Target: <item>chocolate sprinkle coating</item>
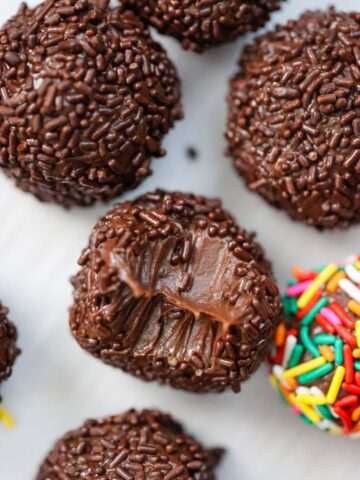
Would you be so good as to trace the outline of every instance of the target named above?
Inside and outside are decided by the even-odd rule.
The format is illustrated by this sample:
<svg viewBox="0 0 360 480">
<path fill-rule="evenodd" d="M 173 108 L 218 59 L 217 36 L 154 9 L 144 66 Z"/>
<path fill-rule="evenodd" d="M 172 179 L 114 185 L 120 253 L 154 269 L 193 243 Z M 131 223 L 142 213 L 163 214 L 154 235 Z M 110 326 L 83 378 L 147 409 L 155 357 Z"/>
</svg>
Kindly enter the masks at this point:
<svg viewBox="0 0 360 480">
<path fill-rule="evenodd" d="M 7 319 L 8 309 L 2 306 L 0 302 L 0 382 L 4 381 L 11 375 L 12 371 L 12 367 L 16 359 L 20 352 L 16 345 L 17 337 L 17 331 L 15 326 Z"/>
<path fill-rule="evenodd" d="M 195 440 L 184 432 L 180 424 L 176 423 L 170 416 L 156 411 L 145 410 L 140 413 L 132 410 L 124 414 L 97 420 L 87 420 L 82 427 L 67 434 L 55 444 L 54 448 L 42 464 L 36 480 L 68 480 L 81 478 L 92 480 L 216 480 L 213 471 L 220 459 L 222 453 L 221 449 L 206 450 Z"/>
<path fill-rule="evenodd" d="M 7 175 L 15 180 L 18 187 L 35 195 L 42 201 L 53 201 L 65 206 L 90 204 L 97 200 L 107 200 L 139 184 L 150 172 L 151 156 L 161 156 L 165 153 L 160 144 L 161 139 L 181 116 L 180 85 L 176 70 L 159 44 L 153 41 L 148 30 L 137 16 L 122 6 L 111 10 L 106 0 L 47 0 L 32 10 L 22 3 L 18 12 L 0 31 L 0 166 Z"/>
<path fill-rule="evenodd" d="M 279 319 L 280 301 L 277 289 L 261 247 L 253 241 L 253 237 L 237 226 L 233 218 L 223 209 L 219 200 L 179 193 L 168 193 L 159 190 L 118 205 L 100 220 L 91 233 L 90 242 L 79 260 L 82 270 L 74 277 L 75 299 L 70 316 L 71 331 L 81 347 L 106 363 L 120 368 L 147 381 L 156 380 L 174 387 L 197 392 L 222 391 L 230 387 L 236 392 L 240 391 L 240 382 L 245 380 L 258 368 Z"/>
<path fill-rule="evenodd" d="M 240 62 L 241 70 L 232 80 L 229 98 L 229 117 L 227 137 L 229 144 L 229 153 L 233 158 L 236 169 L 244 178 L 249 188 L 263 196 L 268 202 L 288 212 L 292 218 L 320 228 L 346 227 L 360 220 L 360 95 L 359 91 L 360 73 L 360 13 L 340 13 L 333 8 L 326 11 L 307 12 L 298 20 L 290 21 L 284 26 L 278 26 L 275 31 L 259 37 L 254 44 L 246 48 Z"/>
<path fill-rule="evenodd" d="M 160 32 L 173 36 L 181 41 L 183 48 L 201 53 L 205 49 L 227 42 L 235 40 L 238 36 L 257 29 L 266 23 L 271 12 L 280 8 L 281 0 L 171 0 L 125 0 L 126 4 L 134 8 L 139 15 L 153 26 Z"/>
</svg>

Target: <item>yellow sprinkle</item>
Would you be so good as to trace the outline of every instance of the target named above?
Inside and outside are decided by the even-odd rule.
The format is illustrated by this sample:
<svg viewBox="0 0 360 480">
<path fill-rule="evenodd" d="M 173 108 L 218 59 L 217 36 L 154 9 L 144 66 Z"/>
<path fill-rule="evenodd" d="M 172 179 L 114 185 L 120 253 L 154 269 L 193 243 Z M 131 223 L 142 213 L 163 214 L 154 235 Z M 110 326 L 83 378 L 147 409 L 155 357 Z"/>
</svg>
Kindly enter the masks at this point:
<svg viewBox="0 0 360 480">
<path fill-rule="evenodd" d="M 339 285 L 339 281 L 343 278 L 346 278 L 346 276 L 345 272 L 341 271 L 338 271 L 329 281 L 327 284 L 327 287 L 326 287 L 329 292 L 334 293 L 337 289 Z"/>
<path fill-rule="evenodd" d="M 336 369 L 332 380 L 326 397 L 327 401 L 327 403 L 332 404 L 336 401 L 345 375 L 345 368 L 342 366 L 338 366 Z"/>
<path fill-rule="evenodd" d="M 359 359 L 360 359 L 360 348 L 356 348 L 358 349 L 354 349 L 353 352 L 353 357 Z"/>
<path fill-rule="evenodd" d="M 360 418 L 360 407 L 357 407 L 352 413 L 351 419 L 352 417 L 353 422 L 357 422 Z"/>
<path fill-rule="evenodd" d="M 15 424 L 14 420 L 13 419 L 9 413 L 5 410 L 3 406 L 0 405 L 0 421 L 2 421 L 5 425 L 6 427 L 10 429 L 14 428 Z"/>
<path fill-rule="evenodd" d="M 357 316 L 360 317 L 360 303 L 359 303 L 354 300 L 350 300 L 347 306 L 349 310 Z"/>
<path fill-rule="evenodd" d="M 321 419 L 321 415 L 312 406 L 304 404 L 305 403 L 298 402 L 294 394 L 290 394 L 289 396 L 291 403 L 295 405 L 300 409 L 302 413 L 308 417 L 313 423 L 319 423 Z"/>
<path fill-rule="evenodd" d="M 297 366 L 287 370 L 282 374 L 282 378 L 285 379 L 292 377 L 296 377 L 304 373 L 306 373 L 325 364 L 326 362 L 325 358 L 323 357 L 318 357 L 314 359 L 303 363 Z"/>
<path fill-rule="evenodd" d="M 297 303 L 298 308 L 300 309 L 304 308 L 307 304 L 313 297 L 321 286 L 325 283 L 337 272 L 338 268 L 336 264 L 329 264 L 323 271 L 319 273 L 319 275 L 315 278 L 311 284 L 307 289 L 300 297 Z"/>
<path fill-rule="evenodd" d="M 360 261 L 356 261 L 354 264 L 357 269 L 360 270 Z"/>
<path fill-rule="evenodd" d="M 319 348 L 320 353 L 324 356 L 327 361 L 331 363 L 334 362 L 334 352 L 330 346 L 326 345 L 321 345 Z"/>
<path fill-rule="evenodd" d="M 356 321 L 355 324 L 355 331 L 357 343 L 357 345 L 360 349 L 360 321 Z"/>
<path fill-rule="evenodd" d="M 325 396 L 315 395 L 311 395 L 301 394 L 296 396 L 296 401 L 302 403 L 309 405 L 325 405 L 326 403 L 326 398 Z"/>
<path fill-rule="evenodd" d="M 269 379 L 270 383 L 274 389 L 278 390 L 279 386 L 279 382 L 275 375 L 271 374 L 270 373 Z"/>
</svg>

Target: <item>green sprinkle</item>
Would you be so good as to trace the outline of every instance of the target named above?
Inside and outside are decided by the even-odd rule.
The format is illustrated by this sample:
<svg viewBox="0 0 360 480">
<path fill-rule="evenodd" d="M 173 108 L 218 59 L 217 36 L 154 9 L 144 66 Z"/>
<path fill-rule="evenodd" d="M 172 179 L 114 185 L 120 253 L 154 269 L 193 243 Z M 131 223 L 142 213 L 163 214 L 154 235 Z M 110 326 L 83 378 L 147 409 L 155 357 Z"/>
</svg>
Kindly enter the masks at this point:
<svg viewBox="0 0 360 480">
<path fill-rule="evenodd" d="M 298 377 L 298 381 L 300 384 L 307 383 L 311 382 L 326 375 L 332 371 L 333 369 L 333 364 L 328 362 L 321 366 L 309 372 L 303 374 Z"/>
<path fill-rule="evenodd" d="M 314 357 L 318 357 L 320 356 L 320 352 L 318 348 L 312 341 L 310 337 L 309 330 L 310 329 L 306 326 L 305 326 L 300 329 L 300 338 L 304 346 L 309 352 Z"/>
<path fill-rule="evenodd" d="M 319 334 L 315 336 L 313 340 L 316 345 L 332 345 L 334 344 L 336 340 L 336 336 L 335 335 L 323 333 L 324 334 Z"/>
<path fill-rule="evenodd" d="M 297 298 L 293 297 L 290 297 L 289 299 L 290 311 L 292 315 L 295 315 L 299 310 L 298 306 L 297 305 Z"/>
<path fill-rule="evenodd" d="M 314 424 L 313 423 L 306 415 L 302 414 L 300 414 L 299 417 L 301 419 L 307 424 L 310 425 Z"/>
<path fill-rule="evenodd" d="M 292 317 L 291 313 L 291 309 L 289 299 L 289 297 L 285 296 L 283 296 L 282 300 L 284 308 L 284 313 L 285 319 L 288 323 L 290 321 Z"/>
<path fill-rule="evenodd" d="M 298 280 L 294 279 L 296 278 L 291 278 L 288 282 L 288 286 L 292 286 L 298 284 Z"/>
<path fill-rule="evenodd" d="M 316 407 L 319 412 L 325 419 L 333 421 L 337 419 L 331 414 L 331 413 L 330 409 L 325 405 L 318 405 Z"/>
<path fill-rule="evenodd" d="M 343 346 L 344 342 L 340 339 L 336 339 L 338 340 L 335 340 L 334 348 L 335 354 L 335 364 L 338 365 L 342 365 L 343 363 Z"/>
<path fill-rule="evenodd" d="M 313 321 L 315 317 L 320 311 L 323 308 L 327 305 L 328 301 L 327 297 L 322 297 L 316 304 L 305 316 L 302 320 L 301 324 L 305 326 L 309 325 Z"/>
<path fill-rule="evenodd" d="M 298 344 L 294 347 L 288 363 L 287 368 L 292 368 L 296 366 L 300 363 L 304 351 L 304 347 L 302 345 Z"/>
<path fill-rule="evenodd" d="M 354 361 L 354 368 L 356 371 L 360 371 L 360 361 Z"/>
</svg>

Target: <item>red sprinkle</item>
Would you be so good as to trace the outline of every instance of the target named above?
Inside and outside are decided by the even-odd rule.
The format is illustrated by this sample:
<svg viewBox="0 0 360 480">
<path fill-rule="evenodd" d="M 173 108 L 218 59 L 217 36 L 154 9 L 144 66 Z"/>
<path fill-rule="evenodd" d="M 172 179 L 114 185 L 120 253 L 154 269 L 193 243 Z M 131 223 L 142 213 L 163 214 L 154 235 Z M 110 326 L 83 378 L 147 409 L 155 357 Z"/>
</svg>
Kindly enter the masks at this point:
<svg viewBox="0 0 360 480">
<path fill-rule="evenodd" d="M 298 337 L 299 333 L 299 331 L 295 329 L 292 329 L 288 331 L 287 336 L 293 335 L 292 336 Z"/>
<path fill-rule="evenodd" d="M 355 372 L 355 381 L 358 386 L 360 386 L 360 372 Z"/>
<path fill-rule="evenodd" d="M 360 395 L 360 386 L 351 384 L 343 384 L 341 388 L 347 392 L 357 395 Z"/>
<path fill-rule="evenodd" d="M 339 400 L 334 404 L 334 408 L 335 407 L 345 408 L 353 405 L 358 403 L 358 396 L 356 395 L 348 395 Z"/>
<path fill-rule="evenodd" d="M 354 329 L 355 327 L 355 323 L 354 321 L 349 314 L 345 312 L 341 306 L 338 303 L 334 302 L 329 305 L 330 309 L 337 314 L 340 319 L 347 328 Z"/>
<path fill-rule="evenodd" d="M 327 332 L 331 334 L 333 334 L 335 333 L 335 329 L 333 325 L 324 318 L 321 314 L 317 314 L 315 318 L 318 324 Z"/>
<path fill-rule="evenodd" d="M 345 375 L 345 383 L 348 384 L 352 384 L 354 380 L 354 366 L 353 361 L 352 350 L 350 346 L 346 344 L 345 344 L 343 348 L 344 359 Z"/>
<path fill-rule="evenodd" d="M 351 346 L 355 347 L 357 344 L 355 337 L 343 326 L 339 325 L 335 325 L 335 329 L 341 338 Z"/>
<path fill-rule="evenodd" d="M 334 407 L 334 412 L 338 415 L 342 422 L 344 426 L 344 433 L 345 435 L 350 433 L 352 426 L 352 421 L 350 417 L 347 413 L 346 411 L 339 407 Z"/>
</svg>

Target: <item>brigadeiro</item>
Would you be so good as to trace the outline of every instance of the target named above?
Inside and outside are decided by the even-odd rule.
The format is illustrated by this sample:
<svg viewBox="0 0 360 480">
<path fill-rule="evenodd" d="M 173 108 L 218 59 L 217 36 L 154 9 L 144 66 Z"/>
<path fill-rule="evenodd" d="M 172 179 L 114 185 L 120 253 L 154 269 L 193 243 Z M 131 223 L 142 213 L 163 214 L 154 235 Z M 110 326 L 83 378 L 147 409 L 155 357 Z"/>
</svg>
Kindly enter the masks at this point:
<svg viewBox="0 0 360 480">
<path fill-rule="evenodd" d="M 353 256 L 344 262 L 338 262 L 307 270 L 295 267 L 284 298 L 285 321 L 278 326 L 275 337 L 275 343 L 270 356 L 271 368 L 271 381 L 291 407 L 295 414 L 309 424 L 329 433 L 349 435 L 355 438 L 360 438 L 360 256 Z"/>
<path fill-rule="evenodd" d="M 32 10 L 22 3 L 17 14 L 7 22 L 0 32 L 0 166 L 8 176 L 14 179 L 18 187 L 35 195 L 41 200 L 57 202 L 65 206 L 90 204 L 96 200 L 104 200 L 117 196 L 125 190 L 134 187 L 149 174 L 151 157 L 163 155 L 161 140 L 181 114 L 179 79 L 175 69 L 164 50 L 151 37 L 148 30 L 136 16 L 122 6 L 110 10 L 107 0 L 47 0 Z"/>
<path fill-rule="evenodd" d="M 253 31 L 264 25 L 269 18 L 271 12 L 280 8 L 281 0 L 186 0 L 174 0 L 170 2 L 166 0 L 124 0 L 127 4 L 134 8 L 139 15 L 162 33 L 170 35 L 180 40 L 184 48 L 192 51 L 201 52 L 205 49 L 233 40 L 249 31 Z"/>
<path fill-rule="evenodd" d="M 227 136 L 230 154 L 233 158 L 235 167 L 244 178 L 249 188 L 262 196 L 270 203 L 287 212 L 292 218 L 320 228 L 346 227 L 360 220 L 360 97 L 359 93 L 360 71 L 360 13 L 340 13 L 333 8 L 326 11 L 307 12 L 298 20 L 290 21 L 284 26 L 278 26 L 276 30 L 258 38 L 254 43 L 246 48 L 240 62 L 241 71 L 232 78 L 229 98 L 229 116 Z"/>
<path fill-rule="evenodd" d="M 5 380 L 10 376 L 12 372 L 12 368 L 17 356 L 19 355 L 20 351 L 17 347 L 16 343 L 17 341 L 17 331 L 14 325 L 9 321 L 7 317 L 8 313 L 8 309 L 2 306 L 0 302 L 0 383 Z"/>
<path fill-rule="evenodd" d="M 87 420 L 82 427 L 67 434 L 57 442 L 43 463 L 36 480 L 51 480 L 87 478 L 93 480 L 134 479 L 145 480 L 215 480 L 214 470 L 222 455 L 222 449 L 206 450 L 195 440 L 184 432 L 182 426 L 167 415 L 157 411 L 144 410 L 140 413 L 132 410 L 124 414 L 97 420 Z"/>
<path fill-rule="evenodd" d="M 108 364 L 120 368 L 147 381 L 156 380 L 174 387 L 197 392 L 222 391 L 229 387 L 238 392 L 241 384 L 258 368 L 279 319 L 280 303 L 278 291 L 262 249 L 253 238 L 237 225 L 231 215 L 222 209 L 221 201 L 188 194 L 157 191 L 118 205 L 101 219 L 91 233 L 89 245 L 84 251 L 79 261 L 82 268 L 74 278 L 75 298 L 70 317 L 71 331 L 81 347 Z"/>
</svg>

